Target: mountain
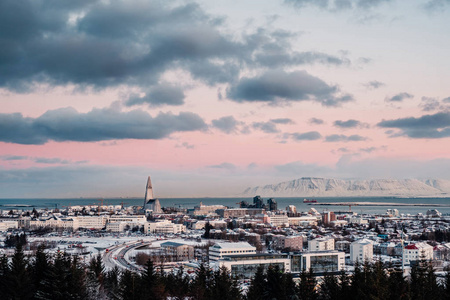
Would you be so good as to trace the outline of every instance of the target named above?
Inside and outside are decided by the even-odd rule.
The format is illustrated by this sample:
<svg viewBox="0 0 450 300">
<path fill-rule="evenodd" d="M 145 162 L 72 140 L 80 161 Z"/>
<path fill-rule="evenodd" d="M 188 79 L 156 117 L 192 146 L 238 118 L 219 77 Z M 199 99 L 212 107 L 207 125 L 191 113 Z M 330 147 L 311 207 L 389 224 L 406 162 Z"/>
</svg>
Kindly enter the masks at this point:
<svg viewBox="0 0 450 300">
<path fill-rule="evenodd" d="M 450 181 L 439 179 L 385 179 L 363 180 L 348 180 L 324 178 L 303 177 L 295 180 L 261 186 L 247 188 L 242 194 L 242 196 L 249 196 L 260 195 L 264 197 L 363 197 L 392 196 L 405 197 L 428 196 L 450 197 Z"/>
</svg>

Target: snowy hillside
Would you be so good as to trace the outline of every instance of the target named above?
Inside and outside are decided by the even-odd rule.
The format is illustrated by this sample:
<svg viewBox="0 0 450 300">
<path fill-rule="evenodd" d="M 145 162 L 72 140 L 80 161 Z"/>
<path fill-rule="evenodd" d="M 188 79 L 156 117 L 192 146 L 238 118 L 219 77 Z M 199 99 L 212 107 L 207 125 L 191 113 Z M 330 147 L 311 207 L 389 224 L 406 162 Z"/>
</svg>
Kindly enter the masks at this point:
<svg viewBox="0 0 450 300">
<path fill-rule="evenodd" d="M 438 197 L 450 196 L 450 180 L 428 179 L 423 180 L 415 179 L 403 179 L 399 180 L 395 179 L 357 180 L 347 180 L 320 178 L 304 177 L 295 180 L 261 186 L 247 188 L 241 195 L 248 196 L 260 195 L 264 197 L 310 197 L 314 196 L 318 197 L 363 196 L 403 196 L 407 197 L 422 196 L 440 196 Z"/>
</svg>

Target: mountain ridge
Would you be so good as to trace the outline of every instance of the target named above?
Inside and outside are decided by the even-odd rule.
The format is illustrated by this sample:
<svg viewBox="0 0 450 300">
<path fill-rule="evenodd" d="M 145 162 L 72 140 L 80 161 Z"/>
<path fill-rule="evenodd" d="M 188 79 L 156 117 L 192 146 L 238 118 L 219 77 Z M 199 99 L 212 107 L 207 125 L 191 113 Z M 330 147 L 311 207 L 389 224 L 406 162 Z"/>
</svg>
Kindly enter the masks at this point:
<svg viewBox="0 0 450 300">
<path fill-rule="evenodd" d="M 313 196 L 334 197 L 350 196 L 361 197 L 393 196 L 404 197 L 429 196 L 437 196 L 441 197 L 450 196 L 450 180 L 426 178 L 428 179 L 344 179 L 313 177 L 302 177 L 289 181 L 281 182 L 277 184 L 268 184 L 263 186 L 249 187 L 240 195 L 245 196 L 249 196 L 260 195 L 264 197 L 309 197 Z"/>
</svg>

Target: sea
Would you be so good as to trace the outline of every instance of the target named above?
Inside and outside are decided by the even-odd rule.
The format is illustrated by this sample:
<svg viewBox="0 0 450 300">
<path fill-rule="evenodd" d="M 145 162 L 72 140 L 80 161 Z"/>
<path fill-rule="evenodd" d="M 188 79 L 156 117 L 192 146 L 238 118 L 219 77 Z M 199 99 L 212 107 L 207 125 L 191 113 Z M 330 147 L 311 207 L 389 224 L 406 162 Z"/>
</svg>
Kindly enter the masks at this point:
<svg viewBox="0 0 450 300">
<path fill-rule="evenodd" d="M 397 208 L 400 214 L 408 214 L 415 215 L 419 213 L 426 214 L 428 209 L 436 209 L 445 215 L 450 215 L 450 198 L 436 198 L 428 197 L 409 198 L 387 197 L 319 197 L 315 198 L 318 204 L 323 203 L 355 203 L 351 206 L 327 205 L 320 205 L 303 203 L 304 197 L 281 197 L 275 199 L 278 205 L 278 209 L 284 209 L 289 205 L 295 205 L 298 212 L 307 212 L 312 206 L 319 212 L 325 211 L 346 212 L 350 210 L 359 214 L 384 214 L 388 208 Z M 0 210 L 9 210 L 13 209 L 24 210 L 41 209 L 46 208 L 51 209 L 56 208 L 63 209 L 68 206 L 80 205 L 80 206 L 101 204 L 103 199 L 103 205 L 143 206 L 144 198 L 125 198 L 106 198 L 102 199 L 94 198 L 38 198 L 32 199 L 28 198 L 20 199 L 16 198 L 12 199 L 0 199 Z M 245 201 L 249 203 L 253 202 L 252 197 L 220 198 L 159 198 L 162 207 L 193 208 L 201 203 L 204 205 L 223 205 L 232 208 L 238 208 L 241 201 Z M 374 202 L 380 204 L 376 206 L 361 206 L 355 204 L 359 203 L 372 203 Z M 391 203 L 407 204 L 405 206 L 392 206 Z M 413 206 L 418 204 L 423 206 Z M 267 201 L 268 197 L 263 200 Z M 439 205 L 439 207 L 432 206 Z"/>
</svg>

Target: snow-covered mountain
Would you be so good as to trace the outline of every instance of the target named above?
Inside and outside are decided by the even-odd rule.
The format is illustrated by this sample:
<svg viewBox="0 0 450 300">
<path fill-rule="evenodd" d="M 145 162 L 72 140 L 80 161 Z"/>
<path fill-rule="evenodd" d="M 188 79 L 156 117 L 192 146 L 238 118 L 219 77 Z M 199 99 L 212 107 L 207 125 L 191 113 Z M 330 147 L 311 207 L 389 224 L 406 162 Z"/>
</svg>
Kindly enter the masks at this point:
<svg viewBox="0 0 450 300">
<path fill-rule="evenodd" d="M 348 180 L 321 178 L 304 177 L 295 180 L 261 186 L 247 188 L 241 195 L 248 196 L 260 195 L 264 197 L 329 197 L 347 197 L 386 196 L 412 197 L 421 196 L 427 196 L 450 197 L 450 180 L 434 179 L 385 179 L 363 180 Z"/>
</svg>

